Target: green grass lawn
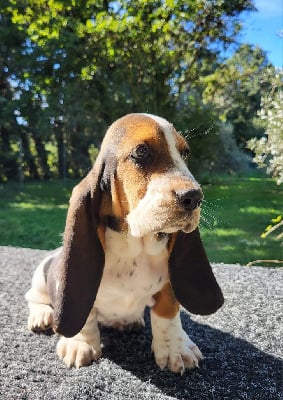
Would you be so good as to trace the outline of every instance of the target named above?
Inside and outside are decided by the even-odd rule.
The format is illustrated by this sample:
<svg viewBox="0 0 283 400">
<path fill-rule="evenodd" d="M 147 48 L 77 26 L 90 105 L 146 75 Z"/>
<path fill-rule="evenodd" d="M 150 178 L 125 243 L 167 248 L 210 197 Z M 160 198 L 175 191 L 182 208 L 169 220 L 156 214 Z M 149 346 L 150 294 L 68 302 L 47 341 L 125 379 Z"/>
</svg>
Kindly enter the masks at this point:
<svg viewBox="0 0 283 400">
<path fill-rule="evenodd" d="M 283 260 L 283 249 L 276 237 L 280 233 L 276 231 L 265 238 L 261 238 L 261 234 L 270 223 L 272 219 L 282 214 L 282 208 L 283 202 L 282 189 L 271 179 L 259 177 L 245 177 L 241 178 L 231 177 L 221 178 L 217 183 L 202 186 L 205 195 L 205 199 L 202 212 L 201 232 L 210 260 L 215 262 L 234 263 L 239 263 L 244 265 L 251 261 L 258 260 L 274 259 Z M 262 263 L 262 265 L 269 265 L 276 266 L 276 264 L 270 263 Z"/>
<path fill-rule="evenodd" d="M 202 209 L 201 232 L 209 258 L 213 262 L 236 263 L 244 264 L 257 259 L 282 259 L 282 248 L 276 238 L 276 234 L 271 234 L 264 239 L 260 235 L 273 218 L 282 214 L 282 192 L 272 179 L 258 177 L 218 177 L 213 184 L 203 185 L 205 199 Z M 0 245 L 6 245 L 45 249 L 52 249 L 60 245 L 61 237 L 64 227 L 69 198 L 72 188 L 76 183 L 75 181 L 27 182 L 22 185 L 11 183 L 0 186 Z"/>
<path fill-rule="evenodd" d="M 77 183 L 73 181 L 55 181 L 53 182 L 29 182 L 22 184 L 10 183 L 0 186 L 0 245 L 7 245 L 43 249 L 52 249 L 58 247 L 61 242 L 61 235 L 64 229 L 68 203 L 72 188 Z"/>
</svg>

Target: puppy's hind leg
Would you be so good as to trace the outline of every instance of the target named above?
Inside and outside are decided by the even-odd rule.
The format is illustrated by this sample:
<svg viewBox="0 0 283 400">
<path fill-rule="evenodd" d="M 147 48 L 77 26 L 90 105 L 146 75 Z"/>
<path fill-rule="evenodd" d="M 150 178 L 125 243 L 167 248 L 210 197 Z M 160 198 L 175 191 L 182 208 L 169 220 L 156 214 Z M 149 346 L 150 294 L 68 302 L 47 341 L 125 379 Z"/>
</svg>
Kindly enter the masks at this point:
<svg viewBox="0 0 283 400">
<path fill-rule="evenodd" d="M 30 313 L 28 319 L 28 329 L 35 332 L 39 332 L 48 330 L 52 328 L 53 316 L 53 310 L 51 306 L 51 302 L 50 298 L 48 294 L 47 285 L 47 271 L 55 255 L 53 254 L 44 259 L 38 266 L 35 271 L 32 279 L 32 283 L 31 287 L 27 293 L 26 293 L 25 297 L 28 302 Z"/>
</svg>

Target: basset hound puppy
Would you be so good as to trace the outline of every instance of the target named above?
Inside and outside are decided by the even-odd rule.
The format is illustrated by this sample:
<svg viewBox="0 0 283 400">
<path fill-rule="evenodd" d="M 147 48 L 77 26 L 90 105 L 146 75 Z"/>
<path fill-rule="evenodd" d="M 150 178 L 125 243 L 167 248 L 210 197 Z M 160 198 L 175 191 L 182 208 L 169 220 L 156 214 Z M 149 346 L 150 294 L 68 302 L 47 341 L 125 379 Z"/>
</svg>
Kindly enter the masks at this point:
<svg viewBox="0 0 283 400">
<path fill-rule="evenodd" d="M 57 345 L 57 354 L 68 367 L 74 366 L 78 368 L 89 364 L 101 356 L 99 324 L 120 329 L 133 324 L 144 325 L 143 314 L 146 306 L 150 307 L 152 335 L 152 348 L 156 362 L 162 370 L 165 366 L 174 372 L 183 373 L 186 368 L 197 367 L 203 355 L 182 328 L 180 317 L 180 305 L 190 312 L 203 315 L 215 312 L 223 303 L 223 296 L 214 276 L 201 241 L 198 226 L 203 195 L 199 185 L 188 169 L 184 159 L 188 152 L 188 144 L 167 120 L 154 115 L 137 113 L 124 116 L 113 123 L 108 130 L 102 143 L 100 152 L 91 171 L 73 190 L 68 211 L 62 247 L 42 261 L 35 271 L 30 289 L 26 295 L 30 311 L 27 327 L 34 332 L 51 328 L 61 336 Z"/>
</svg>

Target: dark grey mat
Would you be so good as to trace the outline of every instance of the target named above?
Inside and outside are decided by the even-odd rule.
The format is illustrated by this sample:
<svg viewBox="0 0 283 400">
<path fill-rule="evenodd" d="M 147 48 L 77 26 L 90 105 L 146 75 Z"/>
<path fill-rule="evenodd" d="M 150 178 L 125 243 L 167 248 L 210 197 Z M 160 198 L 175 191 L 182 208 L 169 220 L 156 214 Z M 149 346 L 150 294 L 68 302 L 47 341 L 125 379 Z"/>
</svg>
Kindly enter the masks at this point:
<svg viewBox="0 0 283 400">
<path fill-rule="evenodd" d="M 240 399 L 255 400 L 273 400 L 282 398 L 282 358 L 281 358 L 283 330 L 282 317 L 283 269 L 250 268 L 233 265 L 215 265 L 214 270 L 223 289 L 226 300 L 225 306 L 217 313 L 209 317 L 201 318 L 183 313 L 183 324 L 185 329 L 199 346 L 206 358 L 201 364 L 200 369 L 186 372 L 182 377 L 167 371 L 160 371 L 155 364 L 150 350 L 151 344 L 151 335 L 147 316 L 147 327 L 141 333 L 121 333 L 111 330 L 103 330 L 104 354 L 99 363 L 78 370 L 66 369 L 55 353 L 56 335 L 33 334 L 27 331 L 26 324 L 28 313 L 27 305 L 24 299 L 24 294 L 29 287 L 33 270 L 37 264 L 48 252 L 44 251 L 6 247 L 0 247 L 0 319 L 1 323 L 0 340 L 0 397 L 4 399 L 57 399 L 61 400 L 86 399 L 137 399 L 236 400 Z"/>
</svg>

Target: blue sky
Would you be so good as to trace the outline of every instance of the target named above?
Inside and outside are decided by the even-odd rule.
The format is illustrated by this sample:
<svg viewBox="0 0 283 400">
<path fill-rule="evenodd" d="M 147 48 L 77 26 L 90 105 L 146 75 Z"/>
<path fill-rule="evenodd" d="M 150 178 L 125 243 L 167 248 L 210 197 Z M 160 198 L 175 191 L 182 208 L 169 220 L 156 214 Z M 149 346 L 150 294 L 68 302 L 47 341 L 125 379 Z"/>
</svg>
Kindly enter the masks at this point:
<svg viewBox="0 0 283 400">
<path fill-rule="evenodd" d="M 243 23 L 243 29 L 240 38 L 240 42 L 247 42 L 255 45 L 259 45 L 262 49 L 266 51 L 269 61 L 271 61 L 274 66 L 279 67 L 283 67 L 283 0 L 255 0 L 255 5 L 259 12 L 254 12 L 246 14 L 241 19 Z M 281 31 L 281 37 L 279 36 Z"/>
</svg>

